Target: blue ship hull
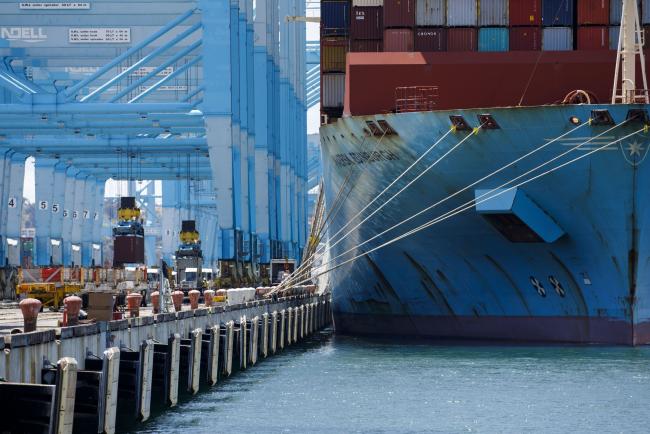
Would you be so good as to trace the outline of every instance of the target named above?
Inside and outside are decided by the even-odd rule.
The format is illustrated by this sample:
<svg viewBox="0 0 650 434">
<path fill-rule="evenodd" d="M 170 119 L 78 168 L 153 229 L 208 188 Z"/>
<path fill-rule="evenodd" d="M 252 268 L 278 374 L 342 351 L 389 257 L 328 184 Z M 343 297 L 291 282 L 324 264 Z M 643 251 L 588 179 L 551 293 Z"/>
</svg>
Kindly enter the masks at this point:
<svg viewBox="0 0 650 434">
<path fill-rule="evenodd" d="M 650 162 L 645 162 L 650 144 L 649 136 L 644 130 L 618 143 L 611 143 L 644 127 L 642 121 L 621 125 L 521 180 L 582 155 L 579 160 L 467 210 L 337 268 L 328 274 L 337 331 L 341 333 L 412 336 L 429 338 L 630 344 L 650 343 L 650 194 Z M 326 200 L 333 219 L 327 233 L 331 237 L 349 222 L 344 234 L 469 134 L 473 134 L 423 176 L 335 246 L 338 236 L 331 239 L 330 259 L 342 255 L 329 266 L 361 254 L 451 210 L 549 160 L 613 126 L 589 124 L 446 201 L 421 216 L 364 245 L 358 245 L 430 205 L 440 201 L 577 126 L 569 120 L 585 122 L 595 110 L 607 110 L 616 124 L 625 120 L 630 109 L 647 110 L 643 105 L 572 105 L 406 113 L 344 118 L 320 129 Z M 490 113 L 500 128 L 449 134 L 420 162 L 358 218 L 356 214 L 450 129 L 450 115 L 461 115 L 473 128 L 478 125 L 477 115 Z M 382 137 L 379 120 L 385 120 L 395 133 Z M 337 195 L 345 198 L 337 212 Z"/>
</svg>

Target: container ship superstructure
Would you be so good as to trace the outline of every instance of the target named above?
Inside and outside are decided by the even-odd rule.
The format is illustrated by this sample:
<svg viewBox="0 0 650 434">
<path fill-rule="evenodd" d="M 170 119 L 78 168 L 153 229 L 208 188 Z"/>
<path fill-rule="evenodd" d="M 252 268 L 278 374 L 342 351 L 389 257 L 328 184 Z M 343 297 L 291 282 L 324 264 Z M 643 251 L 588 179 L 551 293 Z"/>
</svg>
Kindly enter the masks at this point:
<svg viewBox="0 0 650 434">
<path fill-rule="evenodd" d="M 650 1 L 620 0 L 379 0 L 321 1 L 321 142 L 329 240 L 327 258 L 337 331 L 344 333 L 414 336 L 428 338 L 631 344 L 650 343 L 650 200 L 645 190 L 650 183 L 647 88 L 642 47 L 643 23 L 650 23 Z"/>
</svg>

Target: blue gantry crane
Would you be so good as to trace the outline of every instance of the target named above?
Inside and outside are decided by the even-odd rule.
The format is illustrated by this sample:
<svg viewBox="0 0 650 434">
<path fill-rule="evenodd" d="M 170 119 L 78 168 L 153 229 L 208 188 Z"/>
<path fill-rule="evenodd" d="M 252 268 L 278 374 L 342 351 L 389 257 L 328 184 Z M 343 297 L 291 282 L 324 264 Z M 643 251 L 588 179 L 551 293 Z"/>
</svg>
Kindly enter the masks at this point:
<svg viewBox="0 0 650 434">
<path fill-rule="evenodd" d="M 260 281 L 266 277 L 271 259 L 300 258 L 307 234 L 307 180 L 306 107 L 315 100 L 307 95 L 307 57 L 315 57 L 307 50 L 304 23 L 286 21 L 285 16 L 305 16 L 305 0 L 159 0 L 64 2 L 18 2 L 1 0 L 0 9 L 0 256 L 5 270 L 19 266 L 24 169 L 27 157 L 35 157 L 35 265 L 93 266 L 102 263 L 104 189 L 108 179 L 129 181 L 129 188 L 152 227 L 159 227 L 163 257 L 174 255 L 181 220 L 195 220 L 202 237 L 204 264 L 221 276 L 223 285 Z M 162 180 L 161 217 L 157 216 L 152 180 Z M 146 241 L 147 263 L 157 261 L 151 252 L 156 240 L 150 235 Z M 134 183 L 139 180 L 150 186 L 137 192 Z"/>
</svg>

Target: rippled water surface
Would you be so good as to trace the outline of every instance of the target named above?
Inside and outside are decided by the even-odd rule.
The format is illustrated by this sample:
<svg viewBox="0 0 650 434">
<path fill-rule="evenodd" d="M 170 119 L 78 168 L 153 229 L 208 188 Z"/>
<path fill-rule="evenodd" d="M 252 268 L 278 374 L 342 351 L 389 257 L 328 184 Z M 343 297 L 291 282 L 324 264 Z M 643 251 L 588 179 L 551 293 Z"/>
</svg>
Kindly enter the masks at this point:
<svg viewBox="0 0 650 434">
<path fill-rule="evenodd" d="M 436 345 L 380 341 L 325 335 L 319 339 L 286 349 L 283 353 L 263 361 L 249 371 L 241 372 L 192 398 L 186 398 L 175 408 L 156 415 L 150 422 L 137 426 L 140 432 L 230 432 L 251 433 L 266 432 L 317 433 L 514 432 L 566 433 L 583 432 L 650 432 L 650 348 L 613 347 Z"/>
</svg>

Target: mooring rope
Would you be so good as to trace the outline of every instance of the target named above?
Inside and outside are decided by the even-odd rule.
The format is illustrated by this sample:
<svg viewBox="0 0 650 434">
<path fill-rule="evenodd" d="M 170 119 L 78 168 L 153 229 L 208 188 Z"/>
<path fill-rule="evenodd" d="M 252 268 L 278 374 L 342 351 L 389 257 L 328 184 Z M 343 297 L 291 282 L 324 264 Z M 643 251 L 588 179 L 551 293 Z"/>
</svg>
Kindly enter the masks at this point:
<svg viewBox="0 0 650 434">
<path fill-rule="evenodd" d="M 527 184 L 587 157 L 595 153 L 603 150 L 612 145 L 620 142 L 645 130 L 645 127 L 611 142 L 607 143 L 581 155 L 558 165 L 508 188 L 504 189 L 497 187 L 486 193 L 488 195 L 496 192 L 496 194 L 478 201 L 477 198 L 469 201 L 467 205 L 444 214 L 379 245 L 371 249 L 346 260 L 312 276 L 308 279 L 294 283 L 293 285 L 299 285 L 310 281 L 311 279 L 319 277 L 354 261 L 371 253 L 394 243 L 457 215 L 479 204 L 492 199 L 514 189 Z M 579 148 L 583 143 L 572 149 Z M 617 126 L 623 125 L 619 123 Z"/>
<path fill-rule="evenodd" d="M 329 260 L 326 264 L 328 264 L 342 256 L 373 240 L 391 230 L 409 221 L 436 206 L 450 199 L 477 184 L 506 169 L 550 145 L 558 141 L 582 127 L 589 124 L 589 120 L 578 126 L 536 148 L 532 151 L 478 180 L 461 190 L 449 195 L 437 203 L 417 213 L 366 241 Z M 331 245 L 327 246 L 328 251 L 348 236 L 362 224 L 375 214 L 373 213 Z M 440 159 L 429 167 L 404 188 L 390 198 L 385 204 L 393 199 L 425 173 L 432 167 L 439 163 Z M 310 266 L 317 258 L 315 255 L 324 253 L 317 250 L 314 255 L 308 258 L 301 266 Z M 286 280 L 287 284 L 282 286 L 291 285 L 293 280 L 300 279 L 303 273 L 299 273 L 297 269 L 295 274 Z M 398 178 L 387 187 L 375 199 L 385 192 L 392 185 L 405 173 L 413 167 L 418 162 L 416 162 L 403 171 Z M 417 161 L 419 161 L 443 139 L 452 131 L 450 131 L 433 144 Z M 461 141 L 446 154 L 447 155 L 463 142 Z M 364 211 L 362 210 L 353 217 L 351 221 Z M 463 141 L 472 136 L 470 134 L 463 139 Z M 363 208 L 365 211 L 370 204 Z M 335 235 L 341 233 L 340 229 Z M 378 208 L 375 213 L 380 210 Z M 345 228 L 349 223 L 344 226 Z"/>
<path fill-rule="evenodd" d="M 330 260 L 321 266 L 326 266 L 332 263 L 337 259 L 355 250 L 373 240 L 402 225 L 418 216 L 466 190 L 500 172 L 546 147 L 582 127 L 590 123 L 590 119 L 588 121 L 559 136 L 543 145 L 509 163 L 501 168 L 496 170 L 462 189 L 444 198 L 436 203 L 401 221 L 389 228 L 367 240 L 354 246 Z M 521 175 L 520 175 L 496 188 L 502 188 L 535 171 L 540 169 L 573 151 L 621 126 L 625 125 L 630 120 L 626 120 L 579 144 L 543 163 Z M 458 209 L 471 204 L 488 194 L 488 192 L 450 211 L 446 214 L 453 213 Z M 295 283 L 295 279 L 301 277 L 296 275 L 294 279 L 290 276 L 287 283 L 290 285 Z"/>
</svg>

